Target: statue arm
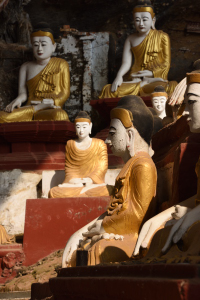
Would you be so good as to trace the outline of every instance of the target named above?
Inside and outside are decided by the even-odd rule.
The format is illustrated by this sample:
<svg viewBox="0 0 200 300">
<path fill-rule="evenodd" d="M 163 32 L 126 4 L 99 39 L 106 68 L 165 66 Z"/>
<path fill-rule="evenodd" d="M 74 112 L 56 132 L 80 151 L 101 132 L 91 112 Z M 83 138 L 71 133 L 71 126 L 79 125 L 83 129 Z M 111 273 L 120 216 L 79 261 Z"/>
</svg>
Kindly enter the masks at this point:
<svg viewBox="0 0 200 300">
<path fill-rule="evenodd" d="M 98 184 L 104 183 L 105 177 L 106 172 L 108 168 L 108 160 L 107 147 L 103 140 L 96 140 L 97 145 L 98 149 L 98 152 L 95 151 L 95 157 L 96 155 L 95 162 L 95 168 L 92 173 L 87 177 L 90 177 L 92 179 L 93 183 Z"/>
<path fill-rule="evenodd" d="M 166 80 L 167 80 L 171 62 L 171 49 L 169 36 L 165 33 L 162 33 L 161 40 L 161 53 L 158 53 L 158 58 L 154 59 L 153 62 L 150 63 L 148 69 L 152 70 L 155 79 L 156 78 L 162 78 Z"/>
<path fill-rule="evenodd" d="M 131 47 L 130 39 L 128 37 L 125 42 L 124 48 L 123 51 L 122 62 L 121 66 L 113 83 L 112 84 L 111 88 L 111 92 L 115 92 L 120 85 L 122 84 L 123 80 L 123 76 L 130 70 L 132 62 L 132 58 Z"/>
<path fill-rule="evenodd" d="M 73 234 L 68 241 L 64 250 L 63 256 L 62 259 L 62 267 L 69 267 L 73 252 L 77 250 L 82 241 L 83 241 L 84 237 L 89 237 L 89 238 L 100 234 L 100 233 L 104 231 L 101 224 L 103 219 L 107 213 L 105 212 L 100 216 L 83 227 Z"/>
<path fill-rule="evenodd" d="M 145 248 L 147 248 L 149 243 L 156 232 L 160 227 L 164 225 L 167 221 L 171 219 L 172 217 L 176 212 L 176 210 L 174 206 L 173 206 L 150 219 L 144 224 L 140 232 L 137 242 L 134 252 L 134 256 L 139 254 L 140 247 Z M 178 204 L 183 208 L 187 207 L 186 208 L 190 209 L 194 207 L 196 195 Z M 188 209 L 185 210 L 185 214 L 187 210 Z"/>
<path fill-rule="evenodd" d="M 6 106 L 5 111 L 7 112 L 11 112 L 15 109 L 13 108 L 19 107 L 17 108 L 21 107 L 22 103 L 23 103 L 27 100 L 27 96 L 26 79 L 27 67 L 27 63 L 26 63 L 22 65 L 19 72 L 19 77 L 18 90 L 18 94 L 17 98 L 14 99 L 10 104 Z"/>
<path fill-rule="evenodd" d="M 54 101 L 54 102 L 56 106 L 60 106 L 62 108 L 67 99 L 69 98 L 70 94 L 70 77 L 69 66 L 67 62 L 65 61 L 63 61 L 60 67 L 61 69 L 60 71 L 61 75 L 59 79 L 60 80 L 59 84 L 60 88 L 60 92 L 55 96 Z"/>
</svg>

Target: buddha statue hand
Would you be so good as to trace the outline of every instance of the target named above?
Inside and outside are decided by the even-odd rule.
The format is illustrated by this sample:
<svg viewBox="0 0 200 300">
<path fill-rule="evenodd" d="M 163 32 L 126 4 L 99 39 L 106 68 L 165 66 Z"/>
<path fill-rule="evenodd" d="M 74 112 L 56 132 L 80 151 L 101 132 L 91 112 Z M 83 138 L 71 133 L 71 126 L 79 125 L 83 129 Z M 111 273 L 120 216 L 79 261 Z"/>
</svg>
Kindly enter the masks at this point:
<svg viewBox="0 0 200 300">
<path fill-rule="evenodd" d="M 186 207 L 178 205 L 176 205 L 175 208 L 175 212 L 171 214 L 173 218 L 174 219 L 178 220 L 183 217 L 183 216 L 191 210 L 191 208 Z"/>
<path fill-rule="evenodd" d="M 111 86 L 111 92 L 115 92 L 120 85 L 121 87 L 121 85 L 123 82 L 123 77 L 121 75 L 117 75 L 117 76 Z"/>
<path fill-rule="evenodd" d="M 171 208 L 166 210 L 150 219 L 144 224 L 141 230 L 133 253 L 134 256 L 139 255 L 140 247 L 145 249 L 148 247 L 149 243 L 157 230 L 160 229 L 161 226 L 164 226 L 167 221 L 171 219 L 173 213 L 175 213 L 175 207 L 173 207 Z"/>
<path fill-rule="evenodd" d="M 38 104 L 34 106 L 35 113 L 36 112 L 41 110 L 50 109 L 54 108 L 54 104 L 50 104 L 52 103 L 48 104 L 40 103 L 42 104 Z"/>
<path fill-rule="evenodd" d="M 195 222 L 200 221 L 200 205 L 199 205 L 192 209 L 177 221 L 171 229 L 171 230 L 165 245 L 162 250 L 163 254 L 164 253 L 168 250 L 171 245 L 172 241 L 173 243 L 177 243 L 183 236 L 189 228 L 189 227 L 195 223 Z"/>
<path fill-rule="evenodd" d="M 99 220 L 98 220 L 88 227 L 88 231 L 86 232 L 84 232 L 82 233 L 83 237 L 90 238 L 94 237 L 92 236 L 100 235 L 104 233 L 105 233 L 105 231 L 102 225 L 103 219 Z"/>
<path fill-rule="evenodd" d="M 15 107 L 16 108 L 17 106 L 17 108 L 21 107 L 22 103 L 22 100 L 19 98 L 17 98 L 14 100 L 8 105 L 6 107 L 4 110 L 4 111 L 9 113 L 13 111 Z"/>
<path fill-rule="evenodd" d="M 135 73 L 133 73 L 132 72 L 131 77 L 137 77 L 135 78 L 140 77 L 153 77 L 153 72 L 149 70 L 141 70 L 143 71 L 139 71 Z"/>
<path fill-rule="evenodd" d="M 102 239 L 110 240 L 114 239 L 115 240 L 122 240 L 123 242 L 124 236 L 112 233 L 102 233 L 104 234 L 95 235 L 91 238 L 85 238 L 82 240 L 80 240 L 79 247 L 79 248 L 87 250 L 97 242 Z"/>
<path fill-rule="evenodd" d="M 87 177 L 88 178 L 83 178 L 82 181 L 83 184 L 87 187 L 92 185 L 93 184 L 93 180 L 91 178 Z"/>
<path fill-rule="evenodd" d="M 54 100 L 52 99 L 46 99 L 46 98 L 42 100 L 42 103 L 47 104 L 53 104 L 54 106 Z"/>
</svg>

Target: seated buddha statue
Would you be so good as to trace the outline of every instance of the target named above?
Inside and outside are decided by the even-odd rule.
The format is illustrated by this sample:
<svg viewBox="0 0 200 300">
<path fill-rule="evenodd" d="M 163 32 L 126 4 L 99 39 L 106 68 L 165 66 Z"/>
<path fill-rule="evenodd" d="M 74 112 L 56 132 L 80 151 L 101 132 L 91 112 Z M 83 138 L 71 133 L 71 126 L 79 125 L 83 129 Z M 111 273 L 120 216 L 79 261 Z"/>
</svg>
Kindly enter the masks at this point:
<svg viewBox="0 0 200 300">
<path fill-rule="evenodd" d="M 168 35 L 162 31 L 156 30 L 155 25 L 156 20 L 154 10 L 150 0 L 139 0 L 133 11 L 133 15 L 135 26 L 137 32 L 132 34 L 126 39 L 123 51 L 122 64 L 113 83 L 105 86 L 100 94 L 99 98 L 109 98 L 122 97 L 126 95 L 131 95 L 150 96 L 156 86 L 163 85 L 167 93 L 171 94 L 178 83 L 174 81 L 170 82 L 167 79 L 171 61 L 171 55 L 170 40 Z M 128 71 L 129 73 L 128 81 L 124 81 L 123 77 Z M 132 52 L 134 57 L 134 62 L 132 66 Z"/>
<path fill-rule="evenodd" d="M 108 163 L 107 148 L 103 140 L 89 137 L 90 132 L 91 134 L 92 125 L 91 120 L 89 116 L 85 111 L 81 111 L 75 119 L 75 123 L 76 133 L 79 139 L 75 140 L 69 140 L 66 145 L 65 172 L 65 178 L 64 182 L 60 185 L 51 189 L 49 193 L 49 197 L 52 198 L 80 197 L 101 196 L 109 196 L 109 194 L 104 180 L 106 172 L 108 167 Z"/>
<path fill-rule="evenodd" d="M 68 63 L 63 59 L 54 57 L 50 58 L 56 47 L 52 31 L 46 23 L 39 23 L 33 31 L 31 35 L 31 39 L 35 60 L 23 64 L 20 69 L 19 76 L 19 86 L 18 97 L 9 104 L 6 107 L 4 111 L 0 111 L 0 123 L 29 121 L 36 120 L 40 121 L 47 120 L 64 120 L 69 121 L 68 115 L 62 108 L 64 105 L 70 94 L 70 76 Z M 25 102 L 25 106 L 21 105 Z"/>
<path fill-rule="evenodd" d="M 98 218 L 76 232 L 69 240 L 64 251 L 62 267 L 76 266 L 76 249 L 83 249 L 88 250 L 88 265 L 95 265 L 100 263 L 124 261 L 130 258 L 136 243 L 139 231 L 142 224 L 152 213 L 154 209 L 154 198 L 156 191 L 157 174 L 155 166 L 149 154 L 151 150 L 150 146 L 154 123 L 152 114 L 140 97 L 131 95 L 124 97 L 119 100 L 117 107 L 111 110 L 111 120 L 109 134 L 106 142 L 111 149 L 114 155 L 121 157 L 124 160 L 125 164 L 117 177 L 109 205 L 106 212 Z"/>
<path fill-rule="evenodd" d="M 175 207 L 172 207 L 164 211 L 147 221 L 143 226 L 138 239 L 136 247 L 134 251 L 134 255 L 139 255 L 140 247 L 145 248 L 149 248 L 147 255 L 142 259 L 146 262 L 158 261 L 167 262 L 185 262 L 200 263 L 200 243 L 199 239 L 200 223 L 200 157 L 196 167 L 196 172 L 198 180 L 197 194 L 179 204 Z M 187 87 L 185 96 L 185 100 L 189 113 L 189 120 L 190 131 L 194 133 L 200 133 L 200 73 L 187 73 Z"/>
</svg>

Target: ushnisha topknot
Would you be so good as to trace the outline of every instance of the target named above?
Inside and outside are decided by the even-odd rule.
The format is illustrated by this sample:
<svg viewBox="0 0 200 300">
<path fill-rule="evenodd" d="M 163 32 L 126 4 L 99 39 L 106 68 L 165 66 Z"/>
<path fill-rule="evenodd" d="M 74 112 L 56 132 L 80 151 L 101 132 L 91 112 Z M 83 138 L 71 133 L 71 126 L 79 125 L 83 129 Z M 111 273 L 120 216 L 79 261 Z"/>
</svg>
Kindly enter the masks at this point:
<svg viewBox="0 0 200 300">
<path fill-rule="evenodd" d="M 155 92 L 151 93 L 151 99 L 154 97 L 158 97 L 163 96 L 167 98 L 168 100 L 168 95 L 165 90 L 163 86 L 160 85 L 160 86 L 155 87 L 154 91 Z"/>
<path fill-rule="evenodd" d="M 75 125 L 77 122 L 88 122 L 89 124 L 91 123 L 91 119 L 87 112 L 83 111 L 80 111 L 76 117 L 74 123 L 75 121 Z"/>
<path fill-rule="evenodd" d="M 149 12 L 151 14 L 152 18 L 152 20 L 155 16 L 154 8 L 153 7 L 150 0 L 138 0 L 137 3 L 138 4 L 134 7 L 133 12 L 133 13 L 140 12 Z"/>
<path fill-rule="evenodd" d="M 120 99 L 117 105 L 117 107 L 111 110 L 111 119 L 118 118 L 126 128 L 133 126 L 136 128 L 142 138 L 150 145 L 150 143 L 153 131 L 154 123 L 153 115 L 152 114 L 143 101 L 139 96 L 130 95 L 124 97 Z"/>
<path fill-rule="evenodd" d="M 41 22 L 37 24 L 33 29 L 33 30 L 31 34 L 31 38 L 37 36 L 46 36 L 50 38 L 53 44 L 55 44 L 54 35 L 53 31 L 50 27 L 48 23 L 44 22 Z"/>
</svg>

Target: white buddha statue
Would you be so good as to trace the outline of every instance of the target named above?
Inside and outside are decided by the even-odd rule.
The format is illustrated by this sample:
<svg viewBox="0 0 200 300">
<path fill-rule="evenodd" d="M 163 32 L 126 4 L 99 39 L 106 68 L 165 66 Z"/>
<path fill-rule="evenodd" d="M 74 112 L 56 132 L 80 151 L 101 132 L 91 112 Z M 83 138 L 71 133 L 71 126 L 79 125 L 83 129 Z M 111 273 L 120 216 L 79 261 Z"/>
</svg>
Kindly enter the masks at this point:
<svg viewBox="0 0 200 300">
<path fill-rule="evenodd" d="M 166 104 L 168 97 L 168 95 L 165 91 L 164 87 L 162 86 L 157 86 L 154 90 L 154 91 L 151 95 L 151 97 L 152 105 L 156 112 L 159 118 L 160 117 L 162 120 L 165 116 L 166 118 Z"/>
</svg>

